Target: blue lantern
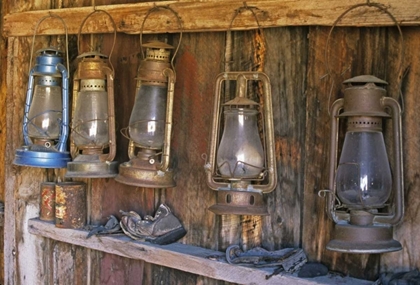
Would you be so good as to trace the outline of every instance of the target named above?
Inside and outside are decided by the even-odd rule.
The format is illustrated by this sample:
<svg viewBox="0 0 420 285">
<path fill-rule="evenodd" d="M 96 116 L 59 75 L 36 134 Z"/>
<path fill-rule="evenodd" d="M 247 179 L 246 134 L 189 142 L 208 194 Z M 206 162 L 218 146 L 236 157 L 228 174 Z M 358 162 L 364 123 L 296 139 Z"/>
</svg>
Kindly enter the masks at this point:
<svg viewBox="0 0 420 285">
<path fill-rule="evenodd" d="M 24 143 L 22 147 L 16 150 L 14 164 L 24 166 L 47 168 L 65 168 L 70 160 L 70 154 L 67 150 L 66 142 L 68 137 L 69 129 L 68 123 L 69 119 L 68 109 L 69 99 L 68 88 L 69 84 L 68 71 L 69 62 L 67 49 L 67 69 L 63 62 L 63 52 L 57 48 L 49 47 L 37 51 L 36 62 L 32 69 L 30 69 L 24 112 L 22 127 Z M 37 28 L 46 18 L 58 18 L 62 23 L 65 30 L 66 38 L 66 50 L 68 45 L 68 39 L 67 28 L 63 19 L 57 16 L 51 14 L 40 19 L 35 28 L 32 44 L 30 65 L 32 62 L 32 58 Z"/>
</svg>

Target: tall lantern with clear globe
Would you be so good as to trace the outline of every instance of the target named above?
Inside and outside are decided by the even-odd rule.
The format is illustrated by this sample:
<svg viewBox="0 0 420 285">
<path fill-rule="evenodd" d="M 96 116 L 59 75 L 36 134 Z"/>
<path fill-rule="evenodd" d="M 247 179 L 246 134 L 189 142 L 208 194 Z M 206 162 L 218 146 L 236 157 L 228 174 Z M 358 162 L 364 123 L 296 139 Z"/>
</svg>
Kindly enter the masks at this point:
<svg viewBox="0 0 420 285">
<path fill-rule="evenodd" d="M 270 192 L 275 189 L 277 182 L 277 176 L 275 159 L 273 118 L 270 82 L 266 74 L 259 72 L 242 72 L 224 72 L 217 77 L 209 160 L 206 165 L 207 175 L 207 183 L 209 187 L 217 191 L 217 203 L 208 209 L 217 214 L 258 215 L 268 215 L 267 210 L 262 198 L 262 194 Z M 248 98 L 248 84 L 260 82 L 263 87 L 262 104 Z M 233 99 L 222 103 L 223 83 L 228 84 L 232 81 L 236 83 L 236 94 Z"/>
<path fill-rule="evenodd" d="M 107 56 L 94 52 L 81 54 L 79 57 L 80 61 L 74 77 L 73 88 L 73 104 L 71 140 L 71 153 L 73 157 L 73 161 L 68 163 L 66 177 L 84 177 L 88 178 L 113 177 L 117 176 L 117 162 L 113 161 L 116 152 L 115 133 L 114 96 L 114 92 L 113 83 L 114 73 L 108 62 Z"/>
<path fill-rule="evenodd" d="M 15 155 L 14 164 L 24 166 L 46 168 L 65 168 L 70 158 L 69 152 L 67 150 L 68 126 L 68 88 L 69 84 L 68 80 L 68 56 L 67 59 L 67 68 L 63 63 L 63 57 L 64 53 L 55 47 L 49 47 L 37 51 L 36 62 L 34 66 L 30 70 L 24 112 L 22 127 L 23 137 L 24 143 L 22 147 L 16 150 Z M 62 19 L 54 15 L 50 15 L 43 18 L 37 23 L 34 34 L 31 52 L 31 63 L 37 27 L 47 18 L 57 18 Z M 66 32 L 66 50 L 67 48 L 67 30 L 63 21 Z"/>
<path fill-rule="evenodd" d="M 401 139 L 401 110 L 397 101 L 386 96 L 386 82 L 370 75 L 364 75 L 345 80 L 344 98 L 334 101 L 331 117 L 330 181 L 330 188 L 333 192 L 328 195 L 327 208 L 328 214 L 335 222 L 334 238 L 327 244 L 327 249 L 335 251 L 354 253 L 381 253 L 401 250 L 401 244 L 393 238 L 392 226 L 397 224 L 402 220 L 404 208 L 403 201 L 403 177 Z M 393 158 L 389 160 L 382 130 L 382 122 L 387 118 L 392 119 L 392 150 Z M 347 119 L 347 128 L 339 157 L 339 119 Z"/>
<path fill-rule="evenodd" d="M 114 48 L 116 37 L 116 29 L 115 24 L 112 18 L 107 12 L 100 10 L 95 10 L 86 17 L 79 28 L 79 41 L 81 34 L 82 28 L 89 17 L 96 13 L 104 13 L 110 20 L 114 27 L 114 40 L 109 57 L 96 51 L 86 52 L 78 56 L 78 64 L 73 81 L 73 99 L 70 144 L 71 154 L 74 160 L 68 163 L 66 177 L 96 178 L 116 177 L 118 170 L 118 164 L 114 159 L 116 152 L 115 117 L 114 104 L 114 69 L 110 60 Z"/>
<path fill-rule="evenodd" d="M 121 183 L 134 186 L 149 188 L 170 188 L 175 186 L 174 175 L 170 167 L 170 158 L 174 93 L 176 77 L 174 65 L 174 60 L 182 41 L 182 22 L 176 11 L 168 6 L 154 5 L 145 16 L 141 26 L 140 37 L 140 43 L 142 58 L 137 72 L 135 98 L 133 107 L 129 121 L 129 126 L 122 130 L 123 135 L 129 139 L 128 152 L 129 161 L 119 164 L 119 174 L 114 179 Z M 177 19 L 178 27 L 180 31 L 178 44 L 171 57 L 171 51 L 175 48 L 164 42 L 153 40 L 143 45 L 142 38 L 145 22 L 152 13 L 158 11 L 167 11 L 173 14 Z"/>
<path fill-rule="evenodd" d="M 173 179 L 173 174 L 169 167 L 170 145 L 172 122 L 172 113 L 174 92 L 175 74 L 170 62 L 170 54 L 173 47 L 165 43 L 157 41 L 153 41 L 143 45 L 146 50 L 146 57 L 141 63 L 138 70 L 135 102 L 131 113 L 128 130 L 129 144 L 128 154 L 130 161 L 121 164 L 119 168 L 119 174 L 115 179 L 121 183 L 135 186 L 153 188 L 165 188 L 174 187 L 175 183 Z"/>
</svg>

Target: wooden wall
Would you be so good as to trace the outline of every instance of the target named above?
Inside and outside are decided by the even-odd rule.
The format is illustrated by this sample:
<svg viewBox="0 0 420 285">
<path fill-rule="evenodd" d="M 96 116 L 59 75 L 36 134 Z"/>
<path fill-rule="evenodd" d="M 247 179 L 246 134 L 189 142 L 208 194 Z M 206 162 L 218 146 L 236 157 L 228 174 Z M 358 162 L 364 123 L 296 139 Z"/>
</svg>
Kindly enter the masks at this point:
<svg viewBox="0 0 420 285">
<path fill-rule="evenodd" d="M 188 233 L 180 242 L 212 249 L 223 250 L 230 244 L 241 244 L 249 248 L 259 245 L 271 250 L 294 246 L 303 248 L 311 261 L 321 261 L 332 270 L 360 278 L 375 279 L 380 272 L 408 270 L 420 267 L 420 249 L 417 238 L 420 234 L 419 189 L 419 134 L 417 120 L 420 101 L 415 99 L 420 88 L 420 27 L 403 27 L 404 45 L 395 27 L 383 28 L 335 28 L 329 45 L 331 74 L 327 72 L 324 53 L 330 27 L 309 27 L 284 27 L 263 29 L 262 34 L 251 31 L 232 32 L 232 70 L 250 70 L 263 69 L 271 79 L 273 99 L 276 153 L 279 181 L 276 190 L 265 196 L 270 215 L 266 217 L 244 216 L 217 216 L 206 209 L 215 202 L 216 192 L 206 187 L 203 156 L 208 150 L 215 76 L 223 70 L 222 63 L 228 41 L 225 32 L 191 33 L 184 34 L 176 61 L 177 80 L 175 93 L 172 156 L 177 186 L 172 189 L 143 189 L 120 184 L 111 179 L 87 179 L 92 205 L 90 216 L 92 223 L 103 223 L 110 214 L 119 215 L 119 210 L 134 210 L 142 214 L 152 214 L 160 203 L 165 202 L 182 221 Z M 400 99 L 396 88 L 401 80 L 404 105 L 403 121 L 406 212 L 403 223 L 395 228 L 395 236 L 403 245 L 403 251 L 380 255 L 362 255 L 333 253 L 325 249 L 334 224 L 325 216 L 325 200 L 318 197 L 317 192 L 328 187 L 329 108 L 334 100 L 341 96 L 341 81 L 360 74 L 372 74 L 389 82 L 389 96 Z M 40 183 L 61 176 L 57 170 L 53 175 L 42 169 L 13 166 L 14 150 L 22 145 L 21 126 L 30 57 L 31 37 L 12 37 L 0 40 L 1 62 L 0 85 L 0 118 L 0 160 L 5 160 L 0 175 L 5 178 L 5 187 L 0 187 L 0 196 L 5 195 L 6 202 L 5 267 L 5 284 L 142 284 L 224 284 L 222 282 L 142 262 L 82 248 L 31 235 L 27 232 L 26 223 L 29 218 L 38 216 Z M 119 128 L 127 126 L 134 98 L 135 77 L 138 64 L 139 35 L 118 34 L 116 47 L 111 60 L 116 70 L 115 87 L 116 120 Z M 34 0 L 25 2 L 20 1 L 3 4 L 2 14 L 22 11 L 91 5 L 81 0 L 51 1 Z M 111 35 L 97 35 L 93 41 L 102 53 L 109 53 L 112 40 Z M 117 161 L 127 161 L 127 140 L 117 132 Z M 177 45 L 179 34 L 145 36 L 145 40 L 155 37 Z M 70 37 L 70 59 L 78 55 L 75 35 Z M 397 74 L 403 45 L 405 49 L 403 66 L 404 74 Z M 56 37 L 39 37 L 39 47 Z M 95 4 L 122 4 L 128 1 L 103 1 Z M 82 46 L 87 47 L 91 38 L 84 36 Z M 222 11 L 231 17 L 233 11 Z"/>
<path fill-rule="evenodd" d="M 6 111 L 4 102 L 6 101 L 6 84 L 7 64 L 5 64 L 7 61 L 7 39 L 0 34 L 0 102 L 2 102 L 0 106 L 0 163 L 3 167 L 5 161 L 6 139 Z M 4 211 L 2 211 L 0 221 L 1 221 L 0 232 L 0 280 L 4 280 L 4 253 L 3 249 L 4 245 L 4 240 L 3 236 L 4 232 Z M 0 178 L 2 182 L 0 188 L 0 201 L 4 203 L 5 191 L 5 185 L 3 177 L 5 177 L 5 168 L 0 166 Z M 0 16 L 4 15 L 3 14 L 3 4 L 0 4 Z M 2 23 L 3 23 L 0 19 L 0 29 L 1 31 L 3 26 Z"/>
</svg>

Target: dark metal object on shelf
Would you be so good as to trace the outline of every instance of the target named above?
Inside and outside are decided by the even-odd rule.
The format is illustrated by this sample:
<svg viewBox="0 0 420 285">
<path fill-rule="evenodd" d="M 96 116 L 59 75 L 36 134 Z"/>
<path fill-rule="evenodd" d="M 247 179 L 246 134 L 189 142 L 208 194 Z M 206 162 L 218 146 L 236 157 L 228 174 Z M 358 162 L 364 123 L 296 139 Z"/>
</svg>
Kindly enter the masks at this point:
<svg viewBox="0 0 420 285">
<path fill-rule="evenodd" d="M 298 270 L 302 266 L 307 262 L 307 258 L 303 250 L 299 248 L 286 248 L 279 250 L 273 251 L 269 251 L 264 249 L 260 247 L 256 247 L 244 252 L 241 250 L 239 245 L 232 245 L 227 248 L 226 253 L 226 258 L 227 262 L 231 264 L 244 265 L 258 267 L 267 267 L 280 266 L 284 272 L 292 273 Z"/>
<path fill-rule="evenodd" d="M 118 219 L 113 215 L 112 215 L 108 217 L 108 220 L 105 225 L 100 225 L 91 229 L 86 237 L 86 239 L 87 239 L 94 235 L 101 235 L 118 233 L 122 233 L 122 232 Z"/>
</svg>

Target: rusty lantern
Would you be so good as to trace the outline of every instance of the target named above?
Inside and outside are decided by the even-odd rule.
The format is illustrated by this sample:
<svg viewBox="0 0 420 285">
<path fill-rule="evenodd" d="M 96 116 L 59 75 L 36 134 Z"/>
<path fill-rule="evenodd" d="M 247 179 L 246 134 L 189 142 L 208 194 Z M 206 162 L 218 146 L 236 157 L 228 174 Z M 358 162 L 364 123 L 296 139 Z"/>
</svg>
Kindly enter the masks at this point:
<svg viewBox="0 0 420 285">
<path fill-rule="evenodd" d="M 77 69 L 74 76 L 73 85 L 72 128 L 70 142 L 71 154 L 74 160 L 68 163 L 66 177 L 84 177 L 88 178 L 105 177 L 116 177 L 118 168 L 117 162 L 113 161 L 116 151 L 114 100 L 114 72 L 109 63 L 108 57 L 96 52 L 88 52 L 78 56 L 79 61 Z"/>
<path fill-rule="evenodd" d="M 146 49 L 146 57 L 141 62 L 138 70 L 135 100 L 129 122 L 128 133 L 129 141 L 128 154 L 130 161 L 123 163 L 119 166 L 119 174 L 115 179 L 121 183 L 135 186 L 153 188 L 167 188 L 175 186 L 172 172 L 169 168 L 170 150 L 170 141 L 171 137 L 175 75 L 173 68 L 171 68 L 170 55 L 173 46 L 157 41 L 153 41 L 143 45 Z"/>
<path fill-rule="evenodd" d="M 331 219 L 335 222 L 334 239 L 327 244 L 327 249 L 335 251 L 351 253 L 382 253 L 401 250 L 401 244 L 393 238 L 392 226 L 396 224 L 402 220 L 404 210 L 403 199 L 403 180 L 401 130 L 401 110 L 397 101 L 385 95 L 387 82 L 370 75 L 364 75 L 345 80 L 344 97 L 334 102 L 331 117 L 331 138 L 329 184 L 327 207 L 327 211 Z M 391 152 L 393 156 L 389 163 L 382 129 L 382 122 L 384 118 L 392 119 L 393 142 Z M 346 119 L 347 127 L 339 160 L 338 160 L 339 130 L 339 119 Z"/>
<path fill-rule="evenodd" d="M 217 203 L 208 209 L 217 214 L 258 215 L 268 215 L 267 209 L 261 194 L 270 192 L 276 187 L 277 177 L 275 155 L 273 117 L 270 80 L 263 72 L 226 72 L 218 75 L 216 82 L 215 98 L 209 160 L 206 165 L 207 175 L 207 183 L 212 190 L 217 190 Z M 248 83 L 262 83 L 263 93 L 262 105 L 248 98 Z M 236 81 L 236 95 L 234 99 L 224 103 L 222 101 L 222 84 L 231 81 Z"/>
</svg>

